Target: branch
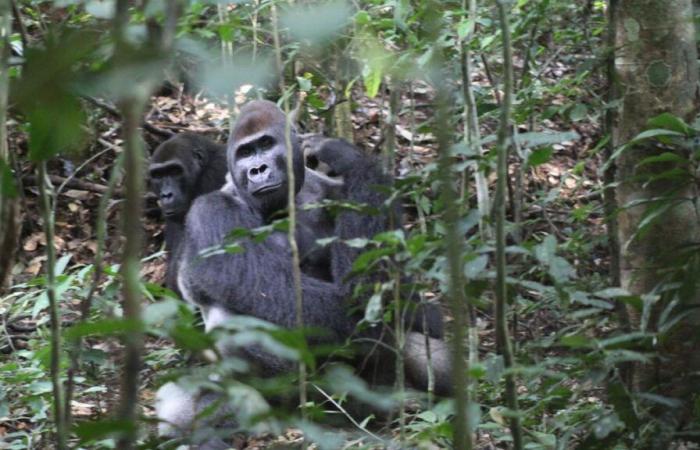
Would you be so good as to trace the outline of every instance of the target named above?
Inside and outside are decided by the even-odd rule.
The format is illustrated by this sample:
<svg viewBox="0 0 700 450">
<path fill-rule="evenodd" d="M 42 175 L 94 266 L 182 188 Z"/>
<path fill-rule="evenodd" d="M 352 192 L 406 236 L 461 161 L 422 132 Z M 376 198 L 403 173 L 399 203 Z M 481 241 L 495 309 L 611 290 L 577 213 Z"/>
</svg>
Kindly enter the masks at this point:
<svg viewBox="0 0 700 450">
<path fill-rule="evenodd" d="M 108 186 L 73 178 L 68 178 L 56 175 L 48 175 L 49 180 L 54 184 L 62 185 L 71 189 L 74 189 L 104 194 L 109 190 Z M 23 177 L 22 178 L 22 182 L 28 186 L 39 186 L 42 184 L 35 175 L 28 175 Z M 116 190 L 119 196 L 123 196 L 121 190 Z"/>
<path fill-rule="evenodd" d="M 112 105 L 96 98 L 84 95 L 81 97 L 90 103 L 104 110 L 116 118 L 122 119 L 122 116 L 118 109 Z M 175 134 L 170 131 L 157 127 L 145 121 L 142 121 L 141 125 L 143 129 L 155 135 L 166 139 L 174 136 Z"/>
</svg>

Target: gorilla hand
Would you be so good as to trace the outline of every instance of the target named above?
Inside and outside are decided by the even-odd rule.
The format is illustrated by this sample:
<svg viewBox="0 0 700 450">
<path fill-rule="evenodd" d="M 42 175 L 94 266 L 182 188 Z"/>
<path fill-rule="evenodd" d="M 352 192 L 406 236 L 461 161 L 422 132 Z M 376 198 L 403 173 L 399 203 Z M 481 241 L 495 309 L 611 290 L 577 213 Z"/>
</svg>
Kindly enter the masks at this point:
<svg viewBox="0 0 700 450">
<path fill-rule="evenodd" d="M 357 167 L 357 161 L 363 158 L 362 152 L 355 146 L 342 139 L 332 138 L 327 138 L 321 135 L 312 135 L 302 135 L 302 147 L 308 166 L 329 176 L 342 176 L 352 169 Z"/>
</svg>

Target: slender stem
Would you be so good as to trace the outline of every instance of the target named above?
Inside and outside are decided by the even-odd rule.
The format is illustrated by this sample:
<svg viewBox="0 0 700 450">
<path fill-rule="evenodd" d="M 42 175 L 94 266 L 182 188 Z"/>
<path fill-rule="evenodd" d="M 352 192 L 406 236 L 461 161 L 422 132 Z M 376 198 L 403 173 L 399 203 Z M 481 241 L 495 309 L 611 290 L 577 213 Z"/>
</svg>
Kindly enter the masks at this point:
<svg viewBox="0 0 700 450">
<path fill-rule="evenodd" d="M 398 120 L 400 94 L 399 83 L 393 78 L 392 78 L 385 82 L 389 90 L 389 104 L 387 120 L 385 124 L 386 128 L 386 142 L 384 154 L 384 169 L 386 173 L 393 174 L 394 172 L 394 160 L 396 149 L 396 128 Z"/>
<path fill-rule="evenodd" d="M 394 321 L 394 329 L 397 348 L 395 374 L 396 372 L 396 381 L 399 397 L 399 442 L 405 442 L 405 426 L 406 422 L 405 405 L 405 377 L 404 360 L 405 332 L 402 317 L 403 317 L 401 305 L 401 275 L 397 267 L 393 267 L 394 285 L 394 296 L 393 300 L 395 320 Z"/>
<path fill-rule="evenodd" d="M 449 94 L 445 87 L 439 86 L 437 93 L 437 109 L 435 119 L 439 156 L 438 164 L 441 182 L 440 187 L 444 210 L 446 256 L 448 263 L 448 296 L 453 317 L 452 328 L 453 339 L 452 344 L 452 379 L 456 411 L 453 421 L 454 438 L 453 439 L 453 448 L 470 450 L 473 446 L 469 430 L 467 408 L 468 404 L 464 340 L 466 327 L 466 301 L 464 289 L 463 263 L 464 239 L 458 228 L 460 206 L 455 186 L 456 182 L 452 165 L 453 159 L 450 153 L 451 143 L 449 126 L 450 116 L 448 105 Z"/>
<path fill-rule="evenodd" d="M 120 154 L 115 162 L 111 172 L 106 192 L 102 196 L 98 208 L 98 214 L 96 222 L 96 252 L 93 267 L 91 284 L 88 293 L 81 303 L 80 308 L 80 321 L 83 322 L 88 319 L 94 296 L 99 286 L 103 270 L 104 243 L 106 238 L 107 224 L 107 210 L 117 183 L 118 175 L 123 165 L 123 154 Z M 67 374 L 66 388 L 65 415 L 66 427 L 70 429 L 72 419 L 71 404 L 74 388 L 74 378 L 79 369 L 80 365 L 82 345 L 82 339 L 79 337 L 73 345 L 70 356 L 71 364 Z"/>
<path fill-rule="evenodd" d="M 142 234 L 141 219 L 142 215 L 143 167 L 144 154 L 139 132 L 143 107 L 148 94 L 145 82 L 138 82 L 131 94 L 120 99 L 119 108 L 123 119 L 122 130 L 124 142 L 125 196 L 122 226 L 122 233 L 125 238 L 121 269 L 123 316 L 124 320 L 134 325 L 141 324 L 140 255 L 142 244 Z M 119 440 L 116 447 L 125 450 L 130 450 L 134 448 L 138 430 L 138 424 L 136 419 L 143 338 L 142 332 L 126 332 L 122 337 L 124 351 L 120 398 L 116 416 L 128 427 Z M 126 0 L 117 0 L 114 21 L 115 61 L 120 62 L 128 61 L 135 50 L 129 44 L 126 36 L 129 19 L 130 2 Z"/>
<path fill-rule="evenodd" d="M 466 146 L 475 154 L 479 156 L 483 155 L 476 103 L 471 82 L 472 64 L 472 55 L 469 47 L 474 35 L 474 29 L 476 25 L 477 4 L 476 0 L 468 0 L 469 18 L 472 22 L 472 26 L 460 46 L 462 59 L 462 87 L 464 103 L 464 129 Z M 488 185 L 485 175 L 477 166 L 474 173 L 478 209 L 480 214 L 480 230 L 484 239 L 491 239 L 493 232 L 488 222 L 488 218 L 491 211 L 491 203 L 488 190 Z M 467 10 L 467 0 L 462 0 L 462 8 Z M 462 191 L 462 204 L 466 204 L 465 198 L 466 192 Z"/>
<path fill-rule="evenodd" d="M 511 416 L 509 420 L 514 449 L 519 450 L 523 449 L 522 430 L 518 409 L 518 400 L 514 375 L 510 370 L 514 364 L 511 344 L 508 333 L 507 314 L 506 258 L 505 253 L 506 240 L 505 235 L 505 195 L 508 172 L 507 165 L 507 160 L 509 145 L 507 141 L 510 124 L 510 119 L 512 100 L 513 74 L 512 56 L 510 32 L 505 1 L 498 0 L 497 4 L 503 39 L 504 81 L 504 94 L 501 106 L 501 118 L 498 133 L 497 150 L 497 182 L 495 199 L 496 223 L 496 268 L 497 272 L 496 289 L 496 300 L 495 304 L 497 349 L 503 358 L 506 371 L 505 380 L 506 400 Z"/>
<path fill-rule="evenodd" d="M 123 280 L 122 288 L 124 319 L 135 324 L 140 323 L 141 318 L 140 265 L 140 254 L 142 246 L 142 229 L 140 219 L 142 215 L 143 169 L 143 148 L 139 133 L 140 117 L 143 103 L 138 99 L 131 99 L 122 103 L 124 146 L 125 188 L 124 218 L 121 232 L 126 238 L 122 260 L 121 273 Z M 139 375 L 141 364 L 141 354 L 143 343 L 142 332 L 129 332 L 123 337 L 125 348 L 124 364 L 122 381 L 121 400 L 119 407 L 119 416 L 121 420 L 134 425 L 133 432 L 127 434 L 120 440 L 118 448 L 127 450 L 133 448 L 136 435 L 136 405 L 138 401 Z"/>
<path fill-rule="evenodd" d="M 296 197 L 294 165 L 294 150 L 291 138 L 292 127 L 289 102 L 286 92 L 277 11 L 276 5 L 274 3 L 271 8 L 273 27 L 273 35 L 278 73 L 280 77 L 279 84 L 283 97 L 283 108 L 286 116 L 285 125 L 286 165 L 288 184 L 288 220 L 289 224 L 288 235 L 292 256 L 294 290 L 296 303 L 296 324 L 301 331 L 304 327 L 303 312 L 303 296 L 301 284 L 300 256 L 296 238 Z M 299 360 L 299 399 L 302 417 L 306 419 L 307 389 L 307 379 L 306 366 L 303 360 Z M 302 445 L 306 448 L 306 442 Z"/>
<path fill-rule="evenodd" d="M 38 177 L 40 181 L 40 197 L 43 223 L 46 240 L 46 288 L 49 301 L 51 333 L 50 369 L 53 394 L 53 401 L 56 429 L 56 447 L 60 450 L 66 449 L 67 433 L 65 425 L 63 388 L 61 383 L 60 364 L 61 336 L 61 317 L 55 285 L 55 268 L 56 258 L 54 246 L 54 220 L 49 191 L 53 188 L 47 178 L 46 167 L 46 161 L 38 163 Z"/>
<path fill-rule="evenodd" d="M 4 162 L 9 168 L 11 164 L 7 138 L 8 92 L 9 86 L 9 67 L 10 45 L 9 41 L 12 21 L 10 15 L 9 4 L 1 1 L 0 6 L 0 162 Z M 3 256 L 0 260 L 0 292 L 5 288 L 5 283 L 10 279 L 10 275 L 16 253 L 19 228 L 18 217 L 19 212 L 17 195 L 0 195 L 0 223 L 2 227 L 0 234 L 0 252 Z M 3 176 L 0 172 L 0 185 L 4 184 Z M 11 184 L 15 180 L 9 180 Z"/>
</svg>

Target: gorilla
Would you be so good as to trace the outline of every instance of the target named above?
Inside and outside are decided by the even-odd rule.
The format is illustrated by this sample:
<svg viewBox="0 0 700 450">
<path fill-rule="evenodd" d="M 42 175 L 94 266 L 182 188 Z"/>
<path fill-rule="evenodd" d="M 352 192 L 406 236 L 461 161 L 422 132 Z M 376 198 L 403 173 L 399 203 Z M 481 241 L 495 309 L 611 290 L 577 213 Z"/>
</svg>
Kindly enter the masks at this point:
<svg viewBox="0 0 700 450">
<path fill-rule="evenodd" d="M 169 252 L 167 261 L 166 286 L 170 289 L 179 293 L 177 282 L 178 265 L 184 234 L 186 214 L 195 198 L 221 188 L 225 182 L 226 169 L 226 147 L 196 134 L 187 132 L 176 135 L 158 146 L 152 155 L 148 169 L 150 188 L 156 196 L 166 222 L 165 227 L 165 243 Z"/>
<path fill-rule="evenodd" d="M 262 242 L 248 240 L 240 243 L 244 251 L 200 257 L 200 252 L 223 244 L 231 230 L 238 228 L 252 229 L 263 226 L 284 215 L 289 190 L 286 167 L 285 114 L 270 101 L 253 101 L 244 106 L 230 136 L 227 151 L 228 181 L 221 189 L 196 198 L 187 216 L 177 282 L 184 298 L 200 307 L 206 331 L 222 325 L 234 315 L 252 316 L 288 328 L 295 327 L 296 307 L 290 246 L 285 232 L 275 232 Z M 298 214 L 297 240 L 301 259 L 304 326 L 323 329 L 327 333 L 313 342 L 343 342 L 354 333 L 362 312 L 362 302 L 353 297 L 357 284 L 378 280 L 379 275 L 351 277 L 352 264 L 361 251 L 344 243 L 355 238 L 370 238 L 388 229 L 391 223 L 398 224 L 397 208 L 386 205 L 390 178 L 381 172 L 380 164 L 353 145 L 339 139 L 316 137 L 305 142 L 308 157 L 327 167 L 333 178 L 307 168 L 300 138 L 292 128 L 291 139 L 295 181 L 294 188 Z M 429 341 L 441 361 L 447 359 L 444 342 L 442 313 L 437 305 L 416 304 L 407 321 L 408 328 L 414 331 L 406 336 L 414 361 L 407 364 L 409 369 L 425 359 L 425 342 Z M 204 406 L 201 400 L 170 383 L 158 390 L 155 412 L 162 422 L 161 434 L 172 434 L 177 427 L 184 433 L 192 424 L 192 419 Z M 229 348 L 219 347 L 221 354 L 243 354 L 263 375 L 292 371 L 293 365 L 256 348 Z M 303 208 L 325 199 L 338 199 L 368 206 L 379 212 L 375 215 L 346 210 L 334 217 L 322 208 Z M 436 393 L 450 393 L 448 364 L 441 362 L 443 367 L 436 371 Z M 393 375 L 393 369 L 386 354 L 376 359 L 382 372 Z M 424 365 L 416 370 L 415 383 L 422 388 L 427 384 Z M 362 330 L 361 337 L 383 340 L 377 329 Z M 316 240 L 333 236 L 338 238 L 328 247 L 320 247 Z"/>
</svg>

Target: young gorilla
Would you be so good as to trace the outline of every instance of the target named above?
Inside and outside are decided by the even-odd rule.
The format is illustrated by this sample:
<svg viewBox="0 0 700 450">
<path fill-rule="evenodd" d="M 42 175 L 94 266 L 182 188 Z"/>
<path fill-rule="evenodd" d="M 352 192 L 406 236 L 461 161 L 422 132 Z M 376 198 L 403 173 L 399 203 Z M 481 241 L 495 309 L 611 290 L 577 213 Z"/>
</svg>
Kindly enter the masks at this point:
<svg viewBox="0 0 700 450">
<path fill-rule="evenodd" d="M 177 274 L 185 227 L 185 218 L 193 201 L 199 196 L 221 188 L 224 184 L 227 171 L 226 160 L 226 147 L 201 136 L 191 133 L 182 133 L 169 139 L 158 146 L 151 157 L 148 171 L 151 191 L 156 194 L 161 209 L 165 218 L 165 242 L 168 250 L 166 284 L 169 289 L 179 292 L 177 285 Z"/>
<path fill-rule="evenodd" d="M 201 308 L 207 331 L 223 323 L 235 314 L 254 316 L 284 327 L 294 327 L 296 315 L 291 256 L 286 236 L 282 233 L 273 234 L 261 243 L 243 242 L 244 252 L 197 258 L 202 250 L 222 244 L 230 231 L 236 228 L 255 228 L 267 224 L 287 207 L 288 183 L 286 172 L 285 115 L 275 104 L 267 101 L 254 101 L 244 107 L 229 140 L 228 151 L 228 169 L 232 178 L 222 189 L 196 199 L 187 217 L 178 282 L 184 297 Z M 303 319 L 305 326 L 326 329 L 325 341 L 342 342 L 354 332 L 359 317 L 349 315 L 351 294 L 359 280 L 347 277 L 358 252 L 341 242 L 358 237 L 369 238 L 388 229 L 390 212 L 383 206 L 388 195 L 375 188 L 390 182 L 373 159 L 366 156 L 354 146 L 338 139 L 323 139 L 312 145 L 311 154 L 343 179 L 341 186 L 306 168 L 298 136 L 292 131 L 291 137 L 297 206 L 327 198 L 338 198 L 374 207 L 382 213 L 375 215 L 345 212 L 333 218 L 321 209 L 305 210 L 299 207 L 297 239 L 302 260 Z M 201 401 L 171 383 L 162 387 L 158 394 L 156 407 L 158 418 L 187 431 L 196 412 L 202 409 Z M 427 323 L 426 333 L 433 349 L 442 348 L 442 317 L 438 307 L 416 307 L 408 326 L 423 333 L 423 322 Z M 265 375 L 291 371 L 292 365 L 256 348 L 234 349 L 221 348 L 222 354 L 241 352 Z M 315 240 L 335 235 L 340 239 L 328 249 L 318 248 Z M 422 333 L 411 333 L 408 346 L 414 348 L 427 339 Z M 437 387 L 445 393 L 450 389 L 446 372 L 441 372 Z M 166 426 L 160 429 L 169 434 L 174 429 Z M 368 331 L 368 336 L 378 338 L 374 331 Z M 416 359 L 425 357 L 417 352 Z"/>
</svg>

